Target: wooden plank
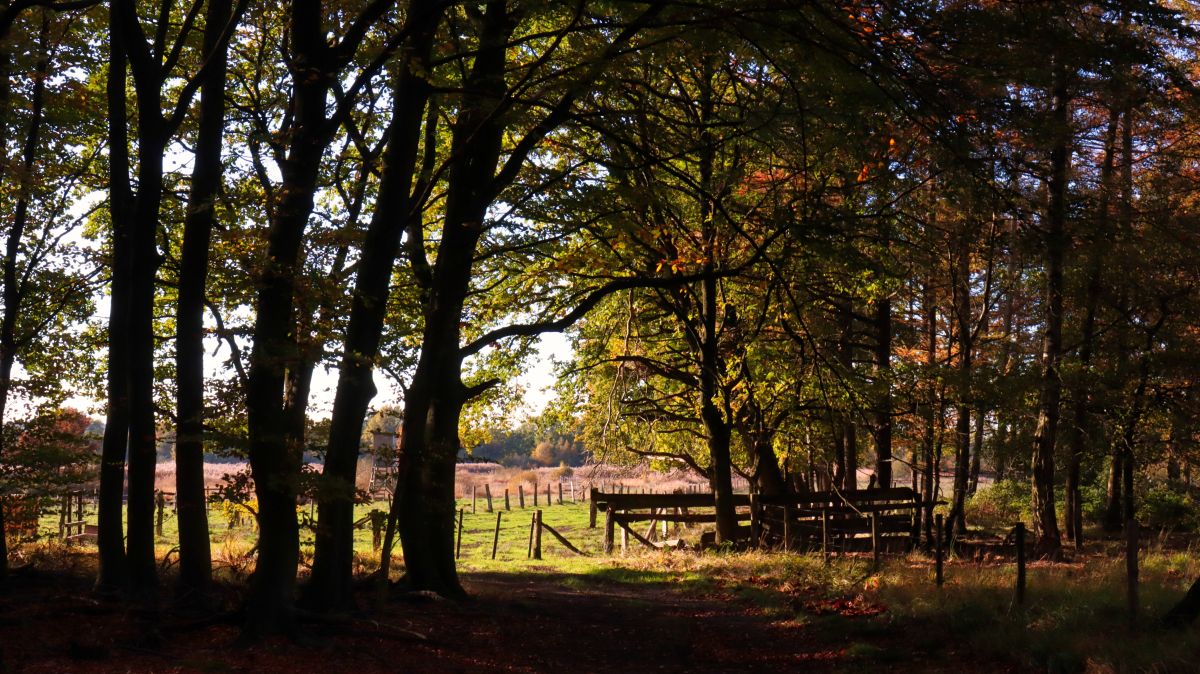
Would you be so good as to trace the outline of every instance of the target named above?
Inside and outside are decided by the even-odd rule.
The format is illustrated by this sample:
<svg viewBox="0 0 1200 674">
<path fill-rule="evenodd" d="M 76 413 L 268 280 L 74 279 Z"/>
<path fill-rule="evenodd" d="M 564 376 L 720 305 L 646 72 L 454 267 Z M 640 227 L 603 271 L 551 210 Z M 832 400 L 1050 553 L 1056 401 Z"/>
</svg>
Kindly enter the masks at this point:
<svg viewBox="0 0 1200 674">
<path fill-rule="evenodd" d="M 542 521 L 541 527 L 553 536 L 563 545 L 576 554 L 583 556 L 589 556 L 577 548 L 572 544 L 562 535 L 549 525 L 543 522 Z"/>
</svg>

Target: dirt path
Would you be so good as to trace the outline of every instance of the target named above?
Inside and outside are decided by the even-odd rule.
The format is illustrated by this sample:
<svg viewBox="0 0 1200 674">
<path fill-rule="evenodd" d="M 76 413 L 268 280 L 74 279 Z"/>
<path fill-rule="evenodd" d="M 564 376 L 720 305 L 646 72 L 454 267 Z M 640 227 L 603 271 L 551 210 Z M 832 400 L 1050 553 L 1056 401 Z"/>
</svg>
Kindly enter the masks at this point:
<svg viewBox="0 0 1200 674">
<path fill-rule="evenodd" d="M 913 652 L 903 626 L 893 625 L 885 616 L 844 618 L 838 631 L 789 615 L 770 614 L 718 588 L 682 588 L 671 583 L 623 583 L 606 579 L 550 574 L 468 574 L 463 580 L 475 599 L 463 604 L 410 596 L 379 612 L 355 617 L 347 624 L 307 625 L 304 643 L 275 640 L 247 649 L 235 648 L 236 625 L 182 629 L 182 617 L 142 615 L 91 601 L 82 579 L 45 578 L 11 588 L 0 596 L 0 674 L 91 672 L 236 673 L 274 672 L 328 674 L 496 672 L 877 672 L 1013 672 L 1016 668 L 973 661 L 966 652 Z"/>
</svg>

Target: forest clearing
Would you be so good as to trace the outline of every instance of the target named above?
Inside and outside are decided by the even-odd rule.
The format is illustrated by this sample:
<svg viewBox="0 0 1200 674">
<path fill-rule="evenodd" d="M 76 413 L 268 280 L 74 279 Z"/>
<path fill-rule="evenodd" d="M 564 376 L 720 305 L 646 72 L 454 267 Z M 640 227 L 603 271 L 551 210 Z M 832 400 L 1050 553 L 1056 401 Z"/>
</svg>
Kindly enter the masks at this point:
<svg viewBox="0 0 1200 674">
<path fill-rule="evenodd" d="M 818 550 L 806 553 L 649 551 L 639 548 L 604 556 L 602 527 L 590 528 L 587 502 L 540 505 L 543 516 L 587 555 L 577 555 L 547 539 L 540 560 L 530 559 L 527 545 L 532 507 L 503 511 L 513 524 L 502 524 L 497 556 L 492 560 L 496 515 L 463 497 L 464 524 L 458 562 L 472 600 L 462 604 L 414 594 L 379 606 L 369 583 L 358 589 L 363 610 L 334 619 L 311 618 L 299 643 L 276 639 L 253 648 L 237 647 L 236 599 L 251 567 L 244 555 L 254 544 L 250 518 L 213 533 L 214 572 L 226 613 L 204 618 L 188 611 L 142 612 L 89 598 L 95 551 L 89 544 L 44 543 L 33 550 L 19 587 L 0 600 L 0 624 L 6 632 L 0 655 L 11 672 L 385 672 L 401 662 L 412 672 L 666 671 L 671 672 L 812 671 L 954 672 L 966 667 L 983 672 L 1052 672 L 1193 671 L 1198 636 L 1160 629 L 1156 623 L 1200 569 L 1196 555 L 1175 536 L 1151 537 L 1141 555 L 1141 607 L 1145 620 L 1130 628 L 1120 543 L 1100 541 L 1068 563 L 1031 562 L 1025 602 L 1016 602 L 1014 559 L 947 558 L 944 586 L 935 585 L 934 559 L 920 552 L 885 556 L 877 569 L 867 553 L 834 554 L 826 567 Z M 368 526 L 356 536 L 356 573 L 364 577 L 379 567 Z M 168 512 L 158 546 L 169 576 L 174 519 Z M 63 625 L 87 620 L 89 630 L 63 629 Z M 762 642 L 761 648 L 747 648 L 748 637 Z"/>
</svg>

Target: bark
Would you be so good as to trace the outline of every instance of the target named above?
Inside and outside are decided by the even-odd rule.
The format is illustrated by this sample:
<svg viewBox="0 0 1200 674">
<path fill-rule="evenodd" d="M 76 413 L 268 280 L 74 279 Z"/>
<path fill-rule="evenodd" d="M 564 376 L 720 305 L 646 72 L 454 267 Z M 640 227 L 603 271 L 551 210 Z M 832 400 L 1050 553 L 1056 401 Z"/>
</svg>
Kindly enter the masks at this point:
<svg viewBox="0 0 1200 674">
<path fill-rule="evenodd" d="M 834 431 L 836 440 L 835 451 L 838 461 L 836 468 L 835 479 L 838 488 L 847 491 L 857 491 L 857 437 L 855 424 L 849 409 L 839 411 L 836 415 L 837 423 Z M 842 376 L 848 379 L 852 376 L 854 351 L 853 344 L 853 312 L 848 299 L 845 304 L 839 308 L 840 335 L 837 354 Z"/>
<path fill-rule="evenodd" d="M 205 498 L 203 425 L 204 419 L 204 330 L 203 321 L 211 235 L 215 220 L 215 206 L 222 180 L 221 156 L 225 113 L 225 88 L 228 58 L 227 45 L 222 43 L 221 34 L 233 14 L 232 0 L 209 0 L 206 10 L 203 52 L 211 63 L 201 86 L 193 171 L 180 255 L 180 273 L 176 311 L 176 498 L 178 522 L 180 567 L 177 592 L 181 599 L 200 604 L 206 603 L 211 581 L 211 555 Z"/>
<path fill-rule="evenodd" d="M 1079 351 L 1080 376 L 1072 392 L 1072 421 L 1067 430 L 1069 460 L 1065 493 L 1065 534 L 1074 541 L 1076 549 L 1082 547 L 1082 508 L 1080 492 L 1081 466 L 1087 443 L 1089 423 L 1089 392 L 1091 388 L 1090 374 L 1103 264 L 1109 232 L 1110 205 L 1113 183 L 1115 148 L 1119 113 L 1114 109 L 1110 114 L 1106 133 L 1105 154 L 1102 162 L 1100 194 L 1090 252 Z"/>
<path fill-rule="evenodd" d="M 959 242 L 953 279 L 955 307 L 954 313 L 957 330 L 958 356 L 957 416 L 955 428 L 955 462 L 952 501 L 946 524 L 946 542 L 952 542 L 965 531 L 965 503 L 969 481 L 971 438 L 971 390 L 973 340 L 971 315 L 969 249 L 968 237 L 964 234 Z"/>
<path fill-rule="evenodd" d="M 1163 622 L 1167 627 L 1176 628 L 1182 628 L 1192 624 L 1200 615 L 1200 579 L 1197 579 L 1191 586 L 1183 598 L 1168 611 L 1163 617 Z"/>
<path fill-rule="evenodd" d="M 107 84 L 107 100 L 109 123 L 109 206 L 111 217 L 110 305 L 108 329 L 108 354 L 106 423 L 102 442 L 100 480 L 98 499 L 98 566 L 97 589 L 107 594 L 125 588 L 128 581 L 128 567 L 124 539 L 123 520 L 125 461 L 128 444 L 130 403 L 127 374 L 129 367 L 129 310 L 132 264 L 131 235 L 127 211 L 131 201 L 125 92 L 127 77 L 127 61 L 124 43 L 126 37 L 116 14 L 118 9 L 109 5 L 109 72 Z"/>
<path fill-rule="evenodd" d="M 1104 530 L 1111 533 L 1120 531 L 1124 525 L 1122 506 L 1124 500 L 1123 493 L 1123 466 L 1125 455 L 1114 443 L 1112 450 L 1107 480 L 1106 503 L 1103 525 Z"/>
<path fill-rule="evenodd" d="M 892 460 L 892 419 L 893 407 L 890 381 L 891 375 L 892 319 L 891 302 L 890 298 L 884 297 L 875 301 L 875 324 L 876 338 L 875 365 L 876 385 L 881 388 L 875 416 L 875 467 L 876 483 L 879 488 L 891 488 L 893 479 Z"/>
<path fill-rule="evenodd" d="M 977 409 L 974 420 L 973 447 L 971 453 L 971 464 L 967 492 L 967 496 L 972 496 L 977 492 L 979 483 L 986 426 L 986 412 L 982 409 Z"/>
<path fill-rule="evenodd" d="M 926 378 L 927 394 L 922 402 L 922 448 L 924 469 L 922 490 L 926 504 L 923 514 L 923 523 L 925 539 L 930 544 L 934 539 L 934 507 L 932 503 L 936 498 L 935 467 L 935 415 L 936 393 L 933 383 L 932 373 L 937 361 L 937 325 L 936 310 L 933 299 L 932 284 L 926 281 L 923 292 L 923 307 L 925 315 L 926 361 L 927 374 Z"/>
<path fill-rule="evenodd" d="M 1067 245 L 1066 228 L 1066 209 L 1071 141 L 1070 120 L 1070 102 L 1066 83 L 1067 71 L 1060 63 L 1055 69 L 1051 122 L 1054 126 L 1055 137 L 1050 155 L 1050 174 L 1048 178 L 1049 201 L 1045 221 L 1046 278 L 1045 293 L 1045 325 L 1043 337 L 1042 369 L 1036 430 L 1031 463 L 1033 482 L 1032 494 L 1034 531 L 1037 538 L 1035 549 L 1038 556 L 1056 556 L 1061 548 L 1061 538 L 1057 522 L 1054 491 L 1055 454 L 1062 388 L 1059 366 L 1062 351 L 1063 261 Z"/>
<path fill-rule="evenodd" d="M 267 256 L 258 284 L 253 342 L 246 396 L 250 464 L 259 506 L 258 559 L 246 599 L 245 634 L 250 638 L 273 633 L 292 633 L 295 627 L 294 596 L 298 558 L 297 481 L 302 462 L 303 434 L 296 431 L 295 412 L 304 408 L 296 402 L 307 386 L 296 329 L 296 296 L 304 232 L 312 209 L 320 161 L 331 136 L 325 110 L 330 78 L 336 70 L 325 42 L 321 4 L 316 0 L 295 0 L 291 5 L 290 29 L 293 69 L 292 113 L 295 119 L 288 152 L 280 167 L 282 179 L 267 236 Z"/>
<path fill-rule="evenodd" d="M 406 470 L 400 492 L 399 530 L 406 566 L 406 583 L 412 589 L 433 591 L 445 596 L 460 597 L 465 594 L 459 582 L 453 554 L 454 530 L 454 468 L 459 445 L 459 418 L 469 394 L 461 379 L 461 323 L 463 306 L 471 281 L 474 251 L 483 230 L 504 130 L 503 122 L 493 112 L 504 91 L 505 44 L 514 27 L 504 1 L 492 0 L 486 7 L 478 52 L 465 84 L 461 111 L 453 129 L 451 153 L 457 158 L 450 170 L 442 234 L 435 267 L 428 276 L 421 256 L 412 261 L 419 280 L 426 284 L 425 320 L 421 354 L 406 396 L 402 437 Z"/>
<path fill-rule="evenodd" d="M 412 185 L 420 142 L 421 120 L 432 89 L 425 78 L 434 35 L 442 13 L 435 3 L 413 2 L 410 6 L 411 45 L 402 53 L 393 100 L 394 107 L 376 209 L 366 235 L 358 267 L 349 322 L 332 415 L 329 441 L 319 497 L 319 512 L 312 578 L 307 597 L 312 607 L 323 610 L 347 608 L 352 604 L 353 530 L 353 496 L 361 429 L 374 393 L 373 364 L 378 355 L 394 264 L 400 248 L 401 236 L 413 218 L 420 218 L 414 211 L 417 187 Z M 435 141 L 436 116 L 431 111 L 426 126 L 426 145 Z"/>
</svg>

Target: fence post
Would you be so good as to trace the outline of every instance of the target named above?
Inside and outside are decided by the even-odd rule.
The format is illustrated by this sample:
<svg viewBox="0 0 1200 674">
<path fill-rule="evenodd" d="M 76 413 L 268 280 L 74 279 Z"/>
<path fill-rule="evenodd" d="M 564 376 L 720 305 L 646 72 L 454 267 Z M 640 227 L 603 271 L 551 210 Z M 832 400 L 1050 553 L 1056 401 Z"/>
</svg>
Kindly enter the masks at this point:
<svg viewBox="0 0 1200 674">
<path fill-rule="evenodd" d="M 596 488 L 592 487 L 589 500 L 590 501 L 589 524 L 589 528 L 596 528 L 597 512 L 597 507 L 595 501 L 595 496 Z"/>
<path fill-rule="evenodd" d="M 558 504 L 563 506 L 563 486 L 561 480 L 558 483 Z"/>
<path fill-rule="evenodd" d="M 486 511 L 489 513 L 493 512 L 492 496 L 490 489 L 490 484 L 485 484 Z"/>
<path fill-rule="evenodd" d="M 518 489 L 519 507 L 524 510 L 525 507 L 525 499 L 524 495 L 523 484 L 518 485 Z"/>
<path fill-rule="evenodd" d="M 458 527 L 455 559 L 458 559 L 461 554 L 461 547 L 463 527 L 464 508 L 460 508 L 458 514 Z"/>
<path fill-rule="evenodd" d="M 786 552 L 790 552 L 791 548 L 791 505 L 786 503 L 783 507 L 783 550 Z"/>
<path fill-rule="evenodd" d="M 752 493 L 748 495 L 750 507 L 751 531 L 751 547 L 755 549 L 759 548 L 759 543 L 761 535 L 761 523 L 758 508 L 758 502 L 755 494 Z"/>
<path fill-rule="evenodd" d="M 935 575 L 937 587 L 942 587 L 943 583 L 943 543 L 942 539 L 943 525 L 943 515 L 940 513 L 935 516 Z"/>
<path fill-rule="evenodd" d="M 610 503 L 606 510 L 605 534 L 604 539 L 604 553 L 610 555 L 613 553 L 614 543 L 614 529 L 615 525 L 614 516 L 614 508 Z"/>
<path fill-rule="evenodd" d="M 548 507 L 552 505 L 551 490 L 550 483 L 546 483 L 545 498 L 546 506 Z"/>
<path fill-rule="evenodd" d="M 504 509 L 507 511 L 511 510 L 510 503 L 509 493 L 509 489 L 505 487 L 504 494 Z"/>
<path fill-rule="evenodd" d="M 1126 523 L 1126 562 L 1127 584 L 1127 603 L 1130 625 L 1136 625 L 1139 608 L 1139 586 L 1138 533 L 1138 526 L 1135 518 L 1129 518 Z"/>
<path fill-rule="evenodd" d="M 476 504 L 477 500 L 476 491 L 476 486 L 472 485 L 471 491 L 472 501 L 472 511 L 474 515 L 476 512 Z"/>
<path fill-rule="evenodd" d="M 542 560 L 541 547 L 542 521 L 542 511 L 538 509 L 535 513 L 535 525 L 534 538 L 533 559 L 538 560 Z"/>
<path fill-rule="evenodd" d="M 829 549 L 829 523 L 828 510 L 824 508 L 822 509 L 821 532 L 821 546 L 822 554 L 825 566 L 829 566 L 830 560 Z"/>
<path fill-rule="evenodd" d="M 873 569 L 877 571 L 880 565 L 880 542 L 878 528 L 878 513 L 870 513 L 871 540 L 873 563 Z"/>
<path fill-rule="evenodd" d="M 538 485 L 536 481 L 533 484 L 533 503 L 534 507 L 539 507 L 539 500 Z"/>
<path fill-rule="evenodd" d="M 1017 522 L 1015 526 L 1015 535 L 1017 566 L 1016 593 L 1016 603 L 1019 605 L 1023 604 L 1025 595 L 1026 583 L 1026 561 L 1025 538 L 1026 530 L 1024 522 Z"/>
<path fill-rule="evenodd" d="M 157 515 L 156 524 L 156 536 L 163 537 L 163 527 L 165 504 L 165 496 L 163 490 L 158 490 L 156 496 Z"/>
<path fill-rule="evenodd" d="M 527 550 L 527 558 L 532 558 L 533 552 L 533 543 L 534 531 L 536 524 L 536 513 L 531 516 L 531 521 L 529 530 Z"/>
<path fill-rule="evenodd" d="M 501 525 L 501 520 L 503 513 L 502 511 L 496 513 L 496 522 L 491 557 L 492 561 L 496 559 L 498 545 L 498 541 Z"/>
</svg>

